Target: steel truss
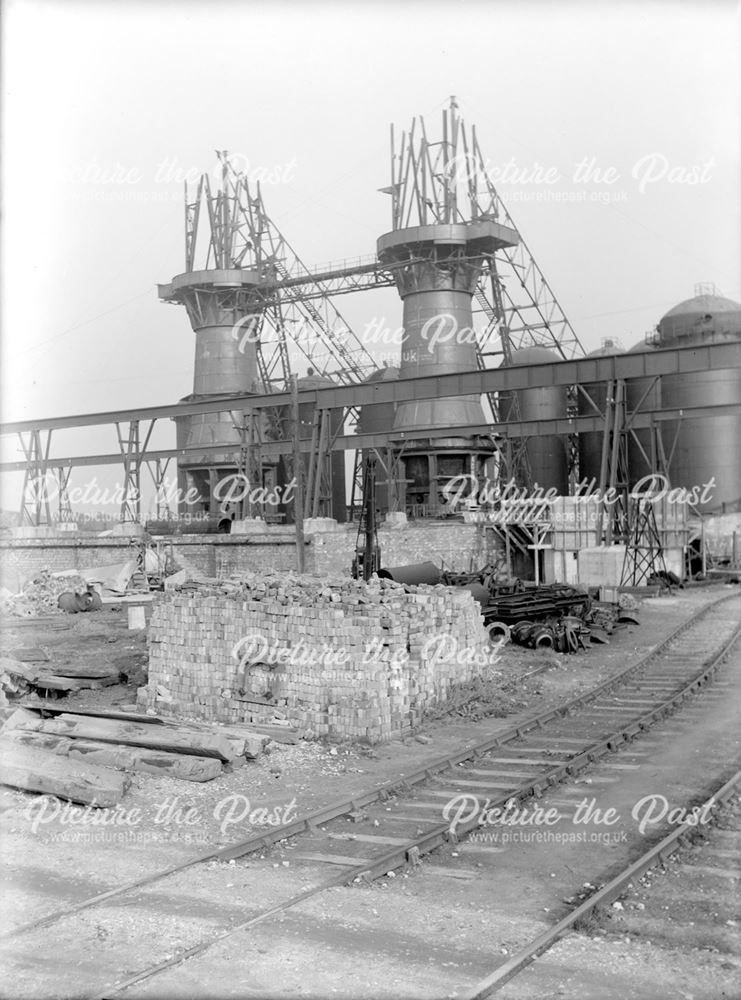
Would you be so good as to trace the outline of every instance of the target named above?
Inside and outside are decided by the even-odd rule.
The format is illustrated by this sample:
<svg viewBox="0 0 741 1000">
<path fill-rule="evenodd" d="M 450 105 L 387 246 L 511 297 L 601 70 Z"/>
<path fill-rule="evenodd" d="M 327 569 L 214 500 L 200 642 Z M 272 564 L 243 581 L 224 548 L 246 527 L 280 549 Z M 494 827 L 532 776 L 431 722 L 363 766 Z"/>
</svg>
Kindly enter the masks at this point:
<svg viewBox="0 0 741 1000">
<path fill-rule="evenodd" d="M 500 394 L 516 388 L 596 383 L 648 377 L 648 387 L 632 411 L 625 411 L 621 433 L 632 435 L 649 467 L 667 474 L 677 439 L 666 449 L 658 430 L 666 422 L 680 419 L 682 411 L 645 409 L 653 378 L 676 373 L 741 367 L 741 345 L 721 344 L 574 360 L 553 365 L 540 364 L 507 369 L 489 370 L 413 380 L 388 381 L 359 386 L 309 389 L 299 393 L 302 405 L 308 403 L 318 410 L 357 407 L 366 403 L 395 402 L 441 395 Z M 77 467 L 124 464 L 126 483 L 136 488 L 142 463 L 188 458 L 185 450 L 149 448 L 154 421 L 209 412 L 255 410 L 267 415 L 283 412 L 290 403 L 290 393 L 256 395 L 245 394 L 225 401 L 202 400 L 127 411 L 118 411 L 0 424 L 0 435 L 18 435 L 25 460 L 0 463 L 0 472 L 23 472 L 23 523 L 39 525 L 51 519 L 48 490 L 34 490 L 34 484 L 44 483 L 51 472 Z M 592 402 L 593 414 L 530 422 L 515 421 L 466 429 L 468 433 L 501 432 L 506 439 L 538 435 L 606 431 L 606 414 Z M 54 430 L 104 425 L 116 427 L 119 443 L 119 452 L 97 455 L 51 456 Z M 343 435 L 334 438 L 333 449 L 373 448 L 399 450 L 403 442 L 392 439 L 392 435 Z M 687 419 L 741 412 L 741 405 L 682 408 Z M 288 441 L 269 440 L 261 442 L 265 457 L 290 453 Z M 652 429 L 649 454 L 634 431 Z M 450 436 L 453 428 L 432 431 Z M 209 447 L 200 445 L 196 450 L 202 454 Z M 212 449 L 223 454 L 223 444 Z"/>
</svg>

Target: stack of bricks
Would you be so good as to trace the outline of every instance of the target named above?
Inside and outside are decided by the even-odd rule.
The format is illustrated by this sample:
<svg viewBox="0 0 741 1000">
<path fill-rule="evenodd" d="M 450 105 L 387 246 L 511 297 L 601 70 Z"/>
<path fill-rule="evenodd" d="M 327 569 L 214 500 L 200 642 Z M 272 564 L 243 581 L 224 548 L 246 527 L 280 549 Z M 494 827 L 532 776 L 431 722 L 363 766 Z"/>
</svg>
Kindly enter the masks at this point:
<svg viewBox="0 0 741 1000">
<path fill-rule="evenodd" d="M 229 723 L 270 721 L 281 717 L 310 735 L 383 742 L 405 727 L 418 724 L 425 710 L 445 702 L 454 687 L 490 670 L 487 638 L 479 608 L 469 592 L 440 586 L 405 587 L 388 580 L 361 581 L 292 575 L 272 576 L 248 574 L 228 580 L 186 585 L 165 594 L 155 602 L 149 633 L 149 683 L 140 696 L 141 707 L 156 708 L 163 689 L 171 710 L 182 716 Z"/>
</svg>

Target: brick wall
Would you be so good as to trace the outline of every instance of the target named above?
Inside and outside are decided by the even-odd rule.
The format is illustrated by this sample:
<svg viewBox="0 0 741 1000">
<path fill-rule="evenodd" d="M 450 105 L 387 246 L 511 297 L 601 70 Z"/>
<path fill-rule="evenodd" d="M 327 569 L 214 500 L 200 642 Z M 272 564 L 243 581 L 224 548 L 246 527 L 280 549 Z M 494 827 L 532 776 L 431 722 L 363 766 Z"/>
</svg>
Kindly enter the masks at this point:
<svg viewBox="0 0 741 1000">
<path fill-rule="evenodd" d="M 162 539 L 161 544 L 177 566 L 196 569 L 201 574 L 211 577 L 227 577 L 237 573 L 261 571 L 271 572 L 280 571 L 290 572 L 296 570 L 296 551 L 295 538 L 292 533 L 283 532 L 275 535 L 225 536 L 214 536 L 205 541 L 201 535 L 190 538 L 182 536 L 167 537 Z M 305 547 L 310 550 L 310 542 Z"/>
<path fill-rule="evenodd" d="M 295 570 L 296 561 L 295 540 L 287 535 L 276 536 L 215 536 L 206 541 L 201 536 L 185 537 L 179 536 L 167 537 L 162 540 L 163 549 L 172 558 L 177 568 L 181 565 L 207 576 L 228 576 L 234 573 L 262 570 L 270 572 Z M 58 538 L 17 539 L 0 541 L 0 584 L 15 592 L 42 570 L 57 572 L 70 569 L 85 569 L 125 562 L 136 552 L 126 538 Z"/>
<path fill-rule="evenodd" d="M 456 572 L 466 572 L 472 567 L 479 568 L 488 561 L 483 529 L 474 524 L 455 522 L 416 521 L 401 528 L 380 528 L 378 532 L 382 567 L 392 567 L 430 561 Z M 320 574 L 349 573 L 357 540 L 357 525 L 347 525 L 341 531 L 312 535 L 311 570 Z"/>
<path fill-rule="evenodd" d="M 175 564 L 210 577 L 224 577 L 245 572 L 291 572 L 296 570 L 295 533 L 292 527 L 280 527 L 265 533 L 241 536 L 163 536 L 160 542 Z M 2 584 L 14 592 L 43 569 L 53 572 L 70 569 L 86 569 L 125 561 L 131 558 L 132 548 L 127 538 L 55 537 L 0 540 L 0 573 Z M 477 569 L 489 560 L 482 541 L 483 530 L 475 525 L 456 522 L 420 522 L 402 528 L 378 530 L 383 565 L 389 567 L 429 561 L 456 571 L 467 571 L 472 562 Z M 305 552 L 306 571 L 312 573 L 349 575 L 357 539 L 357 525 L 346 525 L 333 532 L 313 534 L 307 537 Z"/>
<path fill-rule="evenodd" d="M 37 539 L 0 540 L 0 573 L 2 584 L 15 593 L 21 589 L 22 585 L 44 569 L 54 572 L 71 569 L 84 569 L 123 562 L 132 557 L 132 548 L 126 539 L 37 538 Z"/>
<path fill-rule="evenodd" d="M 149 631 L 149 681 L 138 697 L 141 707 L 166 707 L 183 716 L 231 723 L 272 720 L 277 714 L 310 734 L 381 742 L 406 726 L 416 724 L 427 708 L 445 701 L 455 686 L 485 673 L 491 667 L 490 649 L 478 606 L 467 591 L 421 586 L 407 590 L 389 581 L 365 582 L 307 576 L 259 574 L 216 587 L 189 585 L 156 598 Z"/>
</svg>

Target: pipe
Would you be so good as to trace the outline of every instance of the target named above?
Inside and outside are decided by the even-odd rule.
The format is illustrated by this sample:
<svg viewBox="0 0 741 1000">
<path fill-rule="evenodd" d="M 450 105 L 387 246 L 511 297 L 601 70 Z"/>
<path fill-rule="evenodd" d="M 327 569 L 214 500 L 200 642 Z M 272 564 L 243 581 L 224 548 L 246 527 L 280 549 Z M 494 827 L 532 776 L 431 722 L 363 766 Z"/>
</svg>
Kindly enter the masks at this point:
<svg viewBox="0 0 741 1000">
<path fill-rule="evenodd" d="M 479 604 L 482 608 L 487 606 L 490 601 L 490 595 L 488 590 L 484 586 L 477 582 L 472 582 L 456 589 L 468 591 Z"/>
<path fill-rule="evenodd" d="M 415 585 L 422 584 L 435 585 L 440 583 L 441 571 L 434 563 L 428 561 L 423 563 L 380 569 L 377 576 L 382 579 L 389 579 L 400 584 Z"/>
</svg>

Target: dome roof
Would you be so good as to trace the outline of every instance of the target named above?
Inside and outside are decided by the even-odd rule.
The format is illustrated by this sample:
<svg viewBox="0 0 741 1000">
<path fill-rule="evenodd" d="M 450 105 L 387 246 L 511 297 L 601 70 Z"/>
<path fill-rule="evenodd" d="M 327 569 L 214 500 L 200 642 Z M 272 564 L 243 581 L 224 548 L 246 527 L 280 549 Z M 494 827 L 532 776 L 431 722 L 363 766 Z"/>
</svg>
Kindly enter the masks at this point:
<svg viewBox="0 0 741 1000">
<path fill-rule="evenodd" d="M 590 352 L 585 356 L 590 357 L 598 357 L 613 356 L 619 354 L 625 353 L 625 349 L 616 341 L 612 339 L 606 339 L 604 343 L 598 348 Z"/>
<path fill-rule="evenodd" d="M 741 304 L 727 298 L 713 294 L 701 294 L 681 302 L 667 312 L 662 319 L 679 316 L 713 313 L 741 313 Z"/>
<path fill-rule="evenodd" d="M 329 377 L 320 375 L 312 371 L 311 374 L 298 378 L 297 382 L 299 389 L 303 389 L 320 388 L 337 385 L 337 383 Z"/>
<path fill-rule="evenodd" d="M 400 369 L 394 366 L 385 366 L 374 371 L 365 379 L 365 383 L 373 383 L 390 380 L 394 380 L 399 379 Z"/>
<path fill-rule="evenodd" d="M 716 294 L 701 294 L 681 302 L 666 313 L 659 322 L 658 327 L 660 342 L 664 344 L 685 338 L 707 339 L 717 336 L 741 336 L 741 304 Z"/>
</svg>

